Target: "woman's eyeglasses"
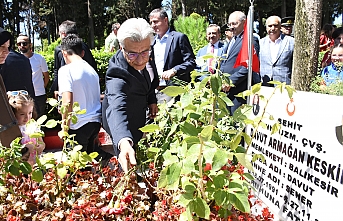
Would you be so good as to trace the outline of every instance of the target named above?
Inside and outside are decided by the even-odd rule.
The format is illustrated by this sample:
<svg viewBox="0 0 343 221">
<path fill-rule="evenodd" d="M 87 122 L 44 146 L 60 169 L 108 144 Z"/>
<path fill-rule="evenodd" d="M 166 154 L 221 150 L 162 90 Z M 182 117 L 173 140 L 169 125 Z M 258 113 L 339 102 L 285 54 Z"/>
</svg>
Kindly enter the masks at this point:
<svg viewBox="0 0 343 221">
<path fill-rule="evenodd" d="M 134 52 L 127 53 L 123 47 L 124 54 L 125 53 L 127 55 L 130 60 L 132 60 L 132 61 L 137 59 L 140 54 L 143 58 L 148 58 L 146 57 L 150 56 L 150 54 L 151 50 L 149 50 L 143 51 L 139 53 L 132 53 Z"/>
<path fill-rule="evenodd" d="M 19 42 L 18 41 L 17 46 L 27 46 L 28 44 L 28 42 Z"/>
<path fill-rule="evenodd" d="M 24 95 L 28 95 L 28 92 L 24 90 L 20 90 L 16 91 L 8 91 L 7 94 L 9 96 L 17 96 L 21 94 Z"/>
</svg>

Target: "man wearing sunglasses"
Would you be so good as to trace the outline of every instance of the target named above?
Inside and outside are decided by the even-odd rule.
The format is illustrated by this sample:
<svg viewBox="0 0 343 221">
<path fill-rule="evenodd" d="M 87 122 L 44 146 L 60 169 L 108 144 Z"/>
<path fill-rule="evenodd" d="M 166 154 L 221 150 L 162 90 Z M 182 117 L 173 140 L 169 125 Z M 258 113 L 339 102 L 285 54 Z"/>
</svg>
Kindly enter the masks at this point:
<svg viewBox="0 0 343 221">
<path fill-rule="evenodd" d="M 143 133 L 138 129 L 145 125 L 147 108 L 149 107 L 149 114 L 150 118 L 155 118 L 158 110 L 156 102 L 155 88 L 158 86 L 158 77 L 155 65 L 150 56 L 150 46 L 153 40 L 153 30 L 147 22 L 141 18 L 131 18 L 124 22 L 118 31 L 118 39 L 121 49 L 110 59 L 108 69 L 106 75 L 106 85 L 105 96 L 102 105 L 102 111 L 103 127 L 111 137 L 113 142 L 114 151 L 123 170 L 128 171 L 129 167 L 136 164 L 135 152 L 135 148 L 138 142 L 142 137 Z M 152 68 L 151 73 L 147 70 L 146 65 L 149 61 Z"/>
<path fill-rule="evenodd" d="M 45 89 L 49 81 L 49 77 L 48 68 L 46 61 L 42 55 L 37 54 L 32 51 L 32 45 L 29 37 L 25 35 L 20 34 L 17 40 L 17 45 L 19 50 L 23 55 L 29 59 L 31 65 L 32 73 L 32 79 L 36 97 L 35 99 L 37 106 L 37 112 L 38 118 L 45 114 L 46 97 L 46 93 Z"/>
</svg>

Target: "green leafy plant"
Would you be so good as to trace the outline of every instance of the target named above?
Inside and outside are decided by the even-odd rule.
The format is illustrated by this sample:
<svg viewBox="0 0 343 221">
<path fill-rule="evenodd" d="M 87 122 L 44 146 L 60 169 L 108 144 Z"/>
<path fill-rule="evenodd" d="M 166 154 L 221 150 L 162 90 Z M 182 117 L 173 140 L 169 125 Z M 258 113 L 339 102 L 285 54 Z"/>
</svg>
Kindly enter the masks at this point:
<svg viewBox="0 0 343 221">
<path fill-rule="evenodd" d="M 20 143 L 20 138 L 17 138 L 11 143 L 10 148 L 4 147 L 0 147 L 0 186 L 4 185 L 7 175 L 19 176 L 20 174 L 21 173 L 26 174 L 30 174 L 32 170 L 32 168 L 30 164 L 22 159 L 22 155 L 21 150 L 22 150 L 22 146 Z"/>
<path fill-rule="evenodd" d="M 328 94 L 332 95 L 343 96 L 343 81 L 337 78 L 335 82 L 328 85 L 323 84 L 324 80 L 321 76 L 316 76 L 316 77 L 312 82 L 310 86 L 311 91 L 315 92 L 316 93 Z"/>
<path fill-rule="evenodd" d="M 247 152 L 252 139 L 245 131 L 246 125 L 252 125 L 255 129 L 253 136 L 259 126 L 265 126 L 263 119 L 272 117 L 267 115 L 264 109 L 262 116 L 251 119 L 252 105 L 243 105 L 230 117 L 227 107 L 233 104 L 222 90 L 222 84 L 229 84 L 227 75 L 217 70 L 217 73 L 204 78 L 201 82 L 193 82 L 186 86 L 170 86 L 162 91 L 168 95 L 179 98 L 174 102 L 166 103 L 159 106 L 159 115 L 154 123 L 140 129 L 146 133 L 146 138 L 140 142 L 140 147 L 144 152 L 146 158 L 143 162 L 153 162 L 155 168 L 160 171 L 156 189 L 162 199 L 169 198 L 169 208 L 176 204 L 184 208 L 179 216 L 179 220 L 191 220 L 204 219 L 220 220 L 219 217 L 226 218 L 233 214 L 231 209 L 235 208 L 245 213 L 250 213 L 250 206 L 248 198 L 251 187 L 248 181 L 254 179 L 252 175 L 244 172 L 242 168 L 253 171 L 252 162 L 260 158 L 264 160 L 263 155 L 252 155 Z M 294 91 L 290 86 L 277 82 L 271 82 L 276 85 L 275 90 L 286 90 L 291 98 Z M 259 92 L 261 84 L 256 84 L 248 91 L 244 92 L 237 96 L 245 97 Z M 273 127 L 273 133 L 277 132 L 280 127 L 277 121 Z M 242 145 L 243 141 L 248 145 L 245 149 Z M 200 73 L 192 73 L 193 78 Z M 260 95 L 260 99 L 267 99 Z M 219 218 L 213 219 L 213 215 Z"/>
<path fill-rule="evenodd" d="M 70 121 L 76 124 L 77 120 L 77 115 L 83 114 L 87 111 L 84 109 L 81 110 L 78 102 L 74 102 L 72 107 L 72 111 L 67 114 L 67 119 L 58 121 L 53 119 L 47 121 L 45 125 L 41 125 L 48 128 L 52 128 L 59 124 L 64 125 L 64 130 L 59 132 L 59 136 L 63 139 L 63 143 L 62 154 L 60 155 L 60 159 L 56 159 L 55 153 L 50 153 L 44 154 L 42 158 L 37 158 L 37 167 L 33 170 L 32 174 L 32 178 L 34 181 L 41 182 L 43 179 L 43 173 L 47 173 L 49 171 L 55 173 L 55 189 L 53 194 L 55 198 L 59 196 L 66 188 L 71 178 L 78 170 L 83 169 L 95 158 L 99 155 L 95 152 L 88 154 L 85 152 L 81 152 L 82 146 L 77 143 L 74 139 L 75 135 L 69 135 L 67 131 L 68 131 L 69 127 L 65 125 L 64 121 Z M 53 108 L 57 108 L 59 104 L 57 100 L 49 98 L 48 101 Z M 67 112 L 67 105 L 62 105 L 60 108 L 61 115 Z M 39 120 L 41 124 L 47 119 L 46 116 L 42 119 L 40 118 Z"/>
<path fill-rule="evenodd" d="M 197 54 L 198 50 L 204 46 L 208 43 L 206 39 L 206 29 L 209 24 L 206 20 L 206 17 L 201 16 L 197 13 L 193 13 L 189 16 L 185 17 L 181 16 L 178 16 L 174 23 L 174 24 L 176 31 L 183 33 L 188 37 L 194 53 Z"/>
<path fill-rule="evenodd" d="M 91 163 L 94 158 L 99 154 L 95 153 L 88 154 L 85 152 L 79 152 L 82 148 L 74 139 L 74 135 L 70 135 L 66 132 L 69 129 L 65 127 L 65 131 L 59 136 L 64 137 L 64 143 L 62 151 L 61 159 L 57 159 L 53 152 L 45 154 L 41 157 L 36 156 L 36 165 L 33 169 L 28 163 L 21 160 L 21 150 L 22 146 L 19 138 L 13 141 L 10 149 L 0 148 L 0 154 L 3 154 L 3 167 L 5 168 L 3 176 L 4 178 L 7 172 L 18 177 L 22 173 L 31 175 L 33 180 L 37 182 L 42 182 L 45 173 L 52 172 L 55 174 L 54 179 L 55 188 L 53 193 L 51 193 L 51 199 L 57 198 L 66 188 L 71 177 L 79 170 L 85 168 L 87 164 Z M 47 116 L 44 115 L 36 121 L 32 119 L 26 124 L 26 132 L 30 138 L 37 139 L 33 144 L 40 142 L 37 140 L 45 135 L 40 129 L 41 127 L 52 128 L 58 124 L 62 124 L 64 122 L 51 119 L 47 121 Z M 81 110 L 79 105 L 76 101 L 73 105 L 73 111 L 67 114 L 67 121 L 70 120 L 75 123 L 77 122 L 77 114 L 85 114 L 85 110 Z M 58 101 L 54 99 L 49 99 L 49 104 L 54 107 L 58 107 Z M 61 106 L 60 110 L 63 114 L 66 110 L 66 106 Z"/>
<path fill-rule="evenodd" d="M 54 153 L 47 153 L 40 157 L 36 157 L 36 163 L 32 169 L 30 165 L 22 160 L 20 151 L 22 147 L 19 138 L 12 142 L 12 148 L 0 147 L 0 153 L 3 157 L 0 161 L 0 220 L 65 220 L 69 221 L 82 220 L 117 220 L 123 218 L 134 220 L 146 220 L 151 217 L 149 198 L 143 188 L 138 185 L 135 174 L 135 168 L 124 174 L 119 167 L 116 158 L 112 158 L 109 163 L 110 167 L 103 168 L 94 159 L 99 154 L 95 153 L 88 154 L 80 151 L 82 147 L 74 141 L 74 136 L 62 131 L 59 135 L 65 138 L 62 153 L 58 158 Z M 47 116 L 43 116 L 36 121 L 32 120 L 25 127 L 36 129 L 28 131 L 30 138 L 41 138 L 44 134 L 39 127 L 46 127 L 51 128 L 64 123 L 53 119 L 47 120 Z M 65 120 L 77 121 L 77 115 L 82 114 L 86 111 L 81 110 L 79 104 L 75 102 L 72 109 Z M 49 99 L 49 104 L 56 108 L 60 105 L 55 99 Z M 59 111 L 63 114 L 67 110 L 67 106 L 61 106 Z M 86 166 L 92 166 L 92 171 L 83 171 Z"/>
</svg>

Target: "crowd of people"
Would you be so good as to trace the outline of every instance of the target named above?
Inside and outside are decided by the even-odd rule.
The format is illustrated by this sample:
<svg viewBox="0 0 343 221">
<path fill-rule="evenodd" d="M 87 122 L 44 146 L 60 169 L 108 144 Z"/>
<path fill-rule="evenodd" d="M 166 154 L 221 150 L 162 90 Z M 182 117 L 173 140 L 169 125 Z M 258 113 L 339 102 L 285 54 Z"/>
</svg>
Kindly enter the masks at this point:
<svg viewBox="0 0 343 221">
<path fill-rule="evenodd" d="M 220 26 L 211 23 L 207 28 L 206 33 L 208 44 L 199 50 L 195 57 L 189 39 L 185 34 L 175 31 L 170 25 L 167 12 L 159 7 L 149 14 L 149 22 L 141 18 L 131 18 L 121 24 L 117 23 L 112 25 L 112 31 L 105 41 L 105 51 L 116 52 L 110 60 L 106 76 L 105 92 L 102 101 L 96 62 L 88 47 L 78 36 L 75 22 L 66 20 L 59 27 L 59 34 L 62 40 L 61 45 L 55 48 L 53 82 L 50 89 L 45 88 L 50 79 L 46 63 L 43 57 L 33 52 L 30 37 L 21 34 L 17 39 L 17 45 L 20 53 L 14 51 L 11 44 L 12 35 L 0 27 L 0 73 L 5 85 L 9 100 L 21 128 L 23 136 L 25 135 L 25 123 L 32 118 L 36 110 L 39 116 L 44 115 L 47 89 L 68 108 L 62 115 L 63 122 L 62 131 L 68 128 L 68 134 L 75 134 L 75 140 L 84 147 L 82 151 L 90 152 L 97 151 L 104 158 L 109 156 L 93 144 L 102 126 L 112 139 L 114 152 L 124 171 L 136 164 L 135 152 L 137 144 L 144 134 L 138 129 L 146 124 L 147 118 L 154 119 L 158 113 L 158 103 L 169 102 L 173 99 L 162 92 L 164 88 L 175 84 L 174 78 L 187 82 L 191 81 L 190 72 L 195 69 L 203 74 L 196 80 L 201 80 L 219 70 L 223 73 L 229 73 L 230 80 L 234 86 L 223 84 L 222 89 L 233 103 L 229 108 L 230 115 L 247 100 L 234 96 L 247 89 L 248 71 L 247 67 L 234 65 L 242 46 L 246 16 L 244 12 L 236 11 L 230 14 L 225 32 L 225 41 L 221 40 Z M 291 82 L 294 44 L 293 29 L 294 18 L 290 17 L 282 19 L 277 16 L 270 16 L 266 21 L 267 36 L 260 38 L 255 32 L 253 42 L 260 64 L 260 73 L 253 73 L 252 84 L 261 83 L 265 86 L 274 87 L 269 81 Z M 323 32 L 326 39 L 321 43 L 320 50 L 330 50 L 324 63 L 326 64 L 322 74 L 326 84 L 333 82 L 335 77 L 343 78 L 343 73 L 335 75 L 333 71 L 343 71 L 337 69 L 337 61 L 343 62 L 343 32 L 341 27 L 331 34 Z M 86 114 L 78 116 L 78 123 L 67 121 L 67 114 L 72 111 L 72 102 L 79 102 L 81 109 L 87 109 Z M 209 58 L 203 67 L 196 64 L 196 59 L 208 53 L 221 57 L 220 64 Z M 43 144 L 37 148 L 28 148 L 31 156 L 41 153 L 44 148 Z M 24 138 L 22 143 L 27 144 Z"/>
</svg>

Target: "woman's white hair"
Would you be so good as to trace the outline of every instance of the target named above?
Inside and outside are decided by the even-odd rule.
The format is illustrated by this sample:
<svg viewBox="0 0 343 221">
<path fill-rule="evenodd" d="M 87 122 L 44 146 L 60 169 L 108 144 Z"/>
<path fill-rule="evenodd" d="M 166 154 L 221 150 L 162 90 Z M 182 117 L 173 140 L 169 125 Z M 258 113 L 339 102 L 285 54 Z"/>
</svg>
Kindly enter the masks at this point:
<svg viewBox="0 0 343 221">
<path fill-rule="evenodd" d="M 150 40 L 151 45 L 154 39 L 154 31 L 146 20 L 142 18 L 131 18 L 127 20 L 120 26 L 120 27 L 118 31 L 117 36 L 119 43 L 122 48 L 125 48 L 125 42 L 124 44 L 125 39 L 128 39 L 135 42 L 139 42 L 149 38 Z"/>
</svg>

